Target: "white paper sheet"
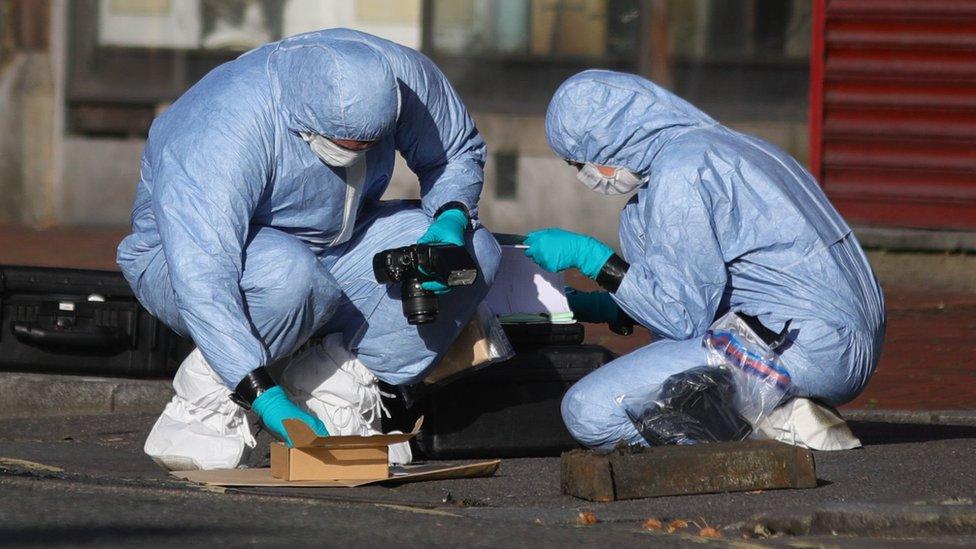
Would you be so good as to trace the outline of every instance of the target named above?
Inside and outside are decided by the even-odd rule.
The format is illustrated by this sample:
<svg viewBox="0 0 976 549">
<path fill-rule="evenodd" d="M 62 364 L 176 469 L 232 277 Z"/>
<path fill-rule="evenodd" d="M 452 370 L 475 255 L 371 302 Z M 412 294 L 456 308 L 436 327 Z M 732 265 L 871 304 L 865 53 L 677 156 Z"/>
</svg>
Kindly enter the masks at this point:
<svg viewBox="0 0 976 549">
<path fill-rule="evenodd" d="M 485 302 L 496 315 L 503 317 L 510 315 L 549 315 L 553 322 L 571 322 L 571 312 L 564 291 L 564 276 L 560 273 L 550 273 L 543 270 L 524 254 L 524 247 L 503 245 L 501 263 L 492 287 Z"/>
</svg>

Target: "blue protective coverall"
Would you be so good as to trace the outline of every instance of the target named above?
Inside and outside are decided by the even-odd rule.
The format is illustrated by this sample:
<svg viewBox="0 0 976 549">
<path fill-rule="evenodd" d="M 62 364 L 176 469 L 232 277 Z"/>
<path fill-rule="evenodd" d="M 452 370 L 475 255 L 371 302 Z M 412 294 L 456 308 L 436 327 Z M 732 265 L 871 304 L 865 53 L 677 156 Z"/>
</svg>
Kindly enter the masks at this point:
<svg viewBox="0 0 976 549">
<path fill-rule="evenodd" d="M 619 236 L 624 259 L 631 265 L 613 299 L 630 316 L 661 339 L 605 365 L 576 384 L 563 399 L 562 410 L 566 425 L 577 440 L 591 447 L 612 447 L 617 441 L 644 442 L 615 398 L 643 387 L 658 384 L 671 375 L 706 363 L 701 337 L 713 320 L 731 310 L 757 316 L 766 327 L 779 332 L 791 318 L 790 342 L 782 355 L 795 395 L 820 399 L 834 405 L 850 401 L 862 391 L 877 365 L 885 326 L 883 295 L 858 241 L 808 171 L 782 150 L 762 140 L 729 129 L 675 95 L 639 76 L 605 71 L 586 71 L 567 80 L 554 95 L 546 119 L 547 138 L 555 153 L 569 161 L 627 168 L 646 180 L 620 214 Z"/>
<path fill-rule="evenodd" d="M 493 278 L 501 252 L 485 228 L 467 231 L 467 245 L 478 261 L 483 275 L 474 286 L 457 289 L 441 303 L 437 322 L 419 327 L 408 325 L 401 311 L 399 287 L 378 285 L 371 270 L 372 255 L 382 250 L 416 243 L 438 211 L 453 203 L 476 220 L 486 146 L 456 93 L 431 61 L 414 50 L 360 32 L 334 29 L 297 36 L 262 46 L 210 72 L 153 122 L 143 158 L 132 218 L 133 231 L 119 246 L 118 263 L 144 307 L 177 331 L 192 338 L 211 367 L 231 389 L 249 372 L 290 354 L 313 334 L 343 332 L 346 343 L 378 378 L 395 385 L 419 380 L 469 319 Z M 367 152 L 364 186 L 351 210 L 359 213 L 349 240 L 336 242 L 346 216 L 346 169 L 325 165 L 301 136 L 302 132 L 331 138 L 379 142 Z M 419 179 L 422 204 L 379 201 L 389 183 L 398 151 Z"/>
</svg>

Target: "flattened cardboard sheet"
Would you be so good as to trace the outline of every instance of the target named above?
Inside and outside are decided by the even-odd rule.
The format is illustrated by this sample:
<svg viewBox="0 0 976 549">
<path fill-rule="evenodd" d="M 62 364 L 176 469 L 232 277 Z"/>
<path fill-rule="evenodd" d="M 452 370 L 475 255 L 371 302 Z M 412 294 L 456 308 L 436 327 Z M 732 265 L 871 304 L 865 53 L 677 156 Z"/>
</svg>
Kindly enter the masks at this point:
<svg viewBox="0 0 976 549">
<path fill-rule="evenodd" d="M 414 482 L 468 478 L 491 477 L 497 470 L 501 460 L 488 461 L 461 465 L 447 463 L 410 465 L 390 467 L 390 477 L 382 479 L 338 481 L 285 481 L 272 477 L 269 468 L 231 469 L 221 469 L 202 471 L 176 471 L 169 473 L 174 477 L 203 485 L 232 487 L 234 486 L 301 487 L 355 487 L 376 484 L 402 484 Z"/>
</svg>

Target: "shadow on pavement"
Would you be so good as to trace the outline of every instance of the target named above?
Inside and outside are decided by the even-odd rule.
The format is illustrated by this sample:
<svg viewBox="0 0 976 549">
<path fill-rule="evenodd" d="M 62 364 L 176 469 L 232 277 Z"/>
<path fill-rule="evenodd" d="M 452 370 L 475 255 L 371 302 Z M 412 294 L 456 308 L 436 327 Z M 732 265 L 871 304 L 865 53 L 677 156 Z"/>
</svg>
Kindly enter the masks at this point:
<svg viewBox="0 0 976 549">
<path fill-rule="evenodd" d="M 222 531 L 228 534 L 239 535 L 247 533 L 239 527 L 231 529 L 188 526 L 184 524 L 169 526 L 139 525 L 97 525 L 87 524 L 81 525 L 42 526 L 8 527 L 0 526 L 0 546 L 19 547 L 34 545 L 66 544 L 72 546 L 87 544 L 109 543 L 123 539 L 133 542 L 139 540 L 149 543 L 168 544 L 180 538 L 189 538 L 193 539 L 205 534 L 211 536 L 219 535 Z"/>
<path fill-rule="evenodd" d="M 850 421 L 849 425 L 855 435 L 859 437 L 864 445 L 878 445 L 916 443 L 943 440 L 976 438 L 976 426 L 933 425 L 858 421 Z"/>
</svg>

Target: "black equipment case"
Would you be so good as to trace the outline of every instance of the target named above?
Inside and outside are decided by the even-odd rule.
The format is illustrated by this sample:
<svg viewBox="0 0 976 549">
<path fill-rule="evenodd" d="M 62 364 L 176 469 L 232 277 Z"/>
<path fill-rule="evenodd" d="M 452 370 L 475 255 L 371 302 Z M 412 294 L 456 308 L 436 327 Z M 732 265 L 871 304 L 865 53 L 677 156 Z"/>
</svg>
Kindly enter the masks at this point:
<svg viewBox="0 0 976 549">
<path fill-rule="evenodd" d="M 192 349 L 191 343 L 177 335 L 146 311 L 135 298 L 127 282 L 120 272 L 53 268 L 2 266 L 0 270 L 0 370 L 10 371 L 148 378 L 172 377 L 182 360 Z"/>
<path fill-rule="evenodd" d="M 564 451 L 578 447 L 564 426 L 560 410 L 561 398 L 573 384 L 615 357 L 608 349 L 596 345 L 517 347 L 517 354 L 510 360 L 483 368 L 449 384 L 428 395 L 410 409 L 410 417 L 425 415 L 423 427 L 415 440 L 416 449 L 427 458 L 469 458 L 555 456 Z"/>
<path fill-rule="evenodd" d="M 517 349 L 547 345 L 569 346 L 582 344 L 585 337 L 585 331 L 583 325 L 579 323 L 561 324 L 539 323 L 529 323 L 525 324 L 502 324 L 503 329 L 511 344 Z"/>
</svg>

